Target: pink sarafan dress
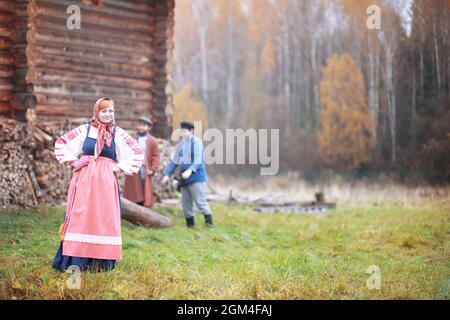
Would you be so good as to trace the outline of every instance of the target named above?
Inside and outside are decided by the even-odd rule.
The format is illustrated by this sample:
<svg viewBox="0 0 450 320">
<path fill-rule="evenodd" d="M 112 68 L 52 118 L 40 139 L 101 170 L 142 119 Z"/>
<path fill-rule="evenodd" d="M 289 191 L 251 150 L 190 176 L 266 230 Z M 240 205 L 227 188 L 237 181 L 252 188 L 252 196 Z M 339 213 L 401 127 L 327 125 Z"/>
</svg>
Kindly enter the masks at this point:
<svg viewBox="0 0 450 320">
<path fill-rule="evenodd" d="M 122 258 L 122 248 L 120 202 L 117 180 L 112 167 L 114 161 L 125 174 L 129 175 L 138 173 L 144 159 L 144 153 L 135 140 L 119 127 L 114 127 L 114 139 L 110 147 L 105 144 L 104 148 L 96 160 L 93 155 L 98 129 L 90 125 L 81 125 L 58 138 L 55 145 L 55 153 L 57 160 L 61 163 L 67 163 L 82 164 L 81 169 L 75 170 L 70 183 L 67 200 L 66 216 L 61 233 L 63 239 L 62 244 L 62 255 L 68 257 L 99 259 L 117 260 Z M 59 268 L 64 269 L 69 266 Z"/>
</svg>

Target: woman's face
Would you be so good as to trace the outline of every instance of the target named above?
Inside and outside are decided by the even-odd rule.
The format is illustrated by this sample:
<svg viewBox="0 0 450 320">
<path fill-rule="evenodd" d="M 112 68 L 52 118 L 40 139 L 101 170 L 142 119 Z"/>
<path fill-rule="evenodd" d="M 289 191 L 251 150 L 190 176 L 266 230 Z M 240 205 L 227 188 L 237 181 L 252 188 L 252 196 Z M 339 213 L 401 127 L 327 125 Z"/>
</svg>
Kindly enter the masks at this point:
<svg viewBox="0 0 450 320">
<path fill-rule="evenodd" d="M 111 102 L 108 107 L 103 109 L 99 111 L 99 121 L 103 123 L 109 123 L 114 120 L 114 106 L 112 102 Z"/>
</svg>

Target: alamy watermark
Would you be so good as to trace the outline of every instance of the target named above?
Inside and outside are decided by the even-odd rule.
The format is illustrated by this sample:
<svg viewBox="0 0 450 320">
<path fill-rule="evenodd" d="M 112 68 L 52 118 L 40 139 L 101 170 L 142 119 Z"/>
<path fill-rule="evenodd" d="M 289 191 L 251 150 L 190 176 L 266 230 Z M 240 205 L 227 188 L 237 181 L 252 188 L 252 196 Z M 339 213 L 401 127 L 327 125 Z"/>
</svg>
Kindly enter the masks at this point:
<svg viewBox="0 0 450 320">
<path fill-rule="evenodd" d="M 201 121 L 194 121 L 194 134 L 202 139 L 205 144 L 204 157 L 192 157 L 189 144 L 183 144 L 182 154 L 178 155 L 183 163 L 201 164 L 203 160 L 208 164 L 238 164 L 261 165 L 260 170 L 260 175 L 274 175 L 278 173 L 279 167 L 279 129 L 245 129 L 240 128 L 236 129 L 225 129 L 225 133 L 216 128 L 210 128 L 203 131 Z M 182 134 L 182 129 L 176 129 L 172 132 L 171 141 L 178 142 Z"/>
<path fill-rule="evenodd" d="M 81 281 L 82 283 L 81 276 L 81 270 L 79 266 L 75 265 L 71 265 L 67 268 L 66 272 L 71 274 L 66 281 L 66 287 L 69 289 L 77 289 L 77 290 L 81 289 Z"/>
<path fill-rule="evenodd" d="M 364 272 L 370 274 L 366 282 L 368 290 L 380 290 L 381 288 L 381 272 L 379 266 L 375 265 L 370 265 Z"/>
<path fill-rule="evenodd" d="M 366 21 L 367 28 L 370 30 L 380 30 L 381 28 L 381 9 L 379 6 L 375 5 L 370 5 L 369 7 L 368 5 L 366 12 L 369 16 Z"/>
<path fill-rule="evenodd" d="M 81 10 L 79 6 L 77 5 L 71 5 L 67 7 L 66 12 L 69 15 L 66 20 L 66 25 L 69 30 L 80 30 L 81 28 Z"/>
</svg>

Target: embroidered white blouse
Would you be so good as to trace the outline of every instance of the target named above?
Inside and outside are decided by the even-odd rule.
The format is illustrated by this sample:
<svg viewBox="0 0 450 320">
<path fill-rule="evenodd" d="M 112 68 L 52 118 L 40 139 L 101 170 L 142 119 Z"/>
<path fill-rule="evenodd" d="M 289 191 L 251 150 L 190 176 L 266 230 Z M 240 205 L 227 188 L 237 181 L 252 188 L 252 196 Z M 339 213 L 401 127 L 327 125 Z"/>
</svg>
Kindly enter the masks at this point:
<svg viewBox="0 0 450 320">
<path fill-rule="evenodd" d="M 137 141 L 129 135 L 126 131 L 119 127 L 116 127 L 115 137 L 114 141 L 115 141 L 117 160 L 117 166 L 127 175 L 136 174 L 142 166 L 144 159 L 144 153 L 137 143 Z M 77 160 L 82 153 L 83 144 L 86 137 L 88 125 L 86 124 L 73 129 L 57 139 L 55 143 L 55 155 L 60 164 Z M 91 126 L 89 133 L 89 137 L 96 139 L 98 131 L 94 126 Z"/>
</svg>

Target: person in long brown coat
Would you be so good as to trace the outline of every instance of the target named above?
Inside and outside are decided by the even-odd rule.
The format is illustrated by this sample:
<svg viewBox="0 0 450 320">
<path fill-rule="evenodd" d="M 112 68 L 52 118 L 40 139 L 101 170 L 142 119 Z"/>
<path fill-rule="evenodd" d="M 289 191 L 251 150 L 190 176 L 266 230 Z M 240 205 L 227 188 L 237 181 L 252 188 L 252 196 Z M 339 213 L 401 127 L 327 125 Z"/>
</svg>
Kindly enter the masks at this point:
<svg viewBox="0 0 450 320">
<path fill-rule="evenodd" d="M 127 199 L 138 204 L 143 205 L 148 208 L 152 208 L 154 203 L 153 188 L 152 178 L 157 172 L 160 160 L 160 153 L 157 139 L 149 133 L 153 125 L 151 120 L 144 117 L 139 118 L 138 131 L 137 135 L 134 137 L 138 142 L 139 146 L 144 150 L 145 156 L 144 163 L 140 169 L 139 173 L 135 175 L 127 176 L 125 182 L 123 196 Z"/>
</svg>

